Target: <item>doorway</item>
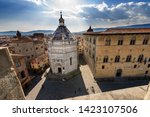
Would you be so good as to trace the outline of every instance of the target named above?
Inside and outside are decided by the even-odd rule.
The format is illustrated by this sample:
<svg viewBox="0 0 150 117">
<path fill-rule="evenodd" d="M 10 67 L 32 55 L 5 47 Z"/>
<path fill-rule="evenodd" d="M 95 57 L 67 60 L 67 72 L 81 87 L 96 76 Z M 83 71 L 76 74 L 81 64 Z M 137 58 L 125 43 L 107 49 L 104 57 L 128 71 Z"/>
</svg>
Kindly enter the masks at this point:
<svg viewBox="0 0 150 117">
<path fill-rule="evenodd" d="M 21 73 L 21 78 L 23 79 L 25 76 L 25 72 L 23 70 Z"/>
<path fill-rule="evenodd" d="M 62 71 L 61 67 L 58 67 L 58 73 L 62 73 Z"/>
<path fill-rule="evenodd" d="M 118 78 L 122 76 L 122 69 L 118 69 L 116 73 L 116 77 Z"/>
</svg>

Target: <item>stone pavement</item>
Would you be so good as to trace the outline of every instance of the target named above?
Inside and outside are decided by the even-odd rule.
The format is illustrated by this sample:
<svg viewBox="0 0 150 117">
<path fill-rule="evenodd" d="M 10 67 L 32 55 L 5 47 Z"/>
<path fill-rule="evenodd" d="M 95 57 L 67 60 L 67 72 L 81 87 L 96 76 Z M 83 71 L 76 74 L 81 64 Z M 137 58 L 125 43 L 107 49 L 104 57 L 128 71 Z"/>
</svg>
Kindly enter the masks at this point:
<svg viewBox="0 0 150 117">
<path fill-rule="evenodd" d="M 65 81 L 59 80 L 54 80 L 49 78 L 45 78 L 46 75 L 43 74 L 42 79 L 38 78 L 41 80 L 36 83 L 36 84 L 33 82 L 32 86 L 34 83 L 35 85 L 35 86 L 31 88 L 29 92 L 26 96 L 26 99 L 29 100 L 35 99 L 38 100 L 57 100 L 67 98 L 74 97 L 78 96 L 87 95 L 86 89 L 81 74 L 79 74 L 75 77 L 70 79 L 70 80 Z"/>
<path fill-rule="evenodd" d="M 56 81 L 52 80 L 49 76 L 48 78 L 45 77 L 49 70 L 48 70 L 43 74 L 41 78 L 37 78 L 40 80 L 36 83 L 32 83 L 36 85 L 30 89 L 32 90 L 26 95 L 26 99 L 29 100 L 52 100 L 67 99 L 72 100 L 70 99 L 77 100 L 132 100 L 136 99 L 137 100 L 150 99 L 150 89 L 149 87 L 149 92 L 147 93 L 147 89 L 148 83 L 147 81 L 143 81 L 117 82 L 96 82 L 94 78 L 88 65 L 86 63 L 84 64 L 80 64 L 80 70 L 81 74 L 79 74 L 75 77 L 70 79 L 71 80 L 63 81 L 59 81 L 61 80 Z M 145 96 L 146 94 L 148 95 L 146 96 Z"/>
<path fill-rule="evenodd" d="M 87 90 L 88 94 L 100 93 L 101 91 L 97 83 L 94 78 L 92 73 L 88 65 L 82 65 L 81 64 L 80 69 L 84 83 Z"/>
<path fill-rule="evenodd" d="M 147 92 L 147 85 L 143 85 L 145 86 L 141 86 L 129 88 L 117 90 L 111 91 L 106 92 L 102 93 L 93 94 L 84 96 L 77 97 L 65 99 L 66 100 L 143 100 Z"/>
<path fill-rule="evenodd" d="M 150 82 L 147 88 L 147 93 L 144 98 L 144 100 L 150 100 Z"/>
</svg>

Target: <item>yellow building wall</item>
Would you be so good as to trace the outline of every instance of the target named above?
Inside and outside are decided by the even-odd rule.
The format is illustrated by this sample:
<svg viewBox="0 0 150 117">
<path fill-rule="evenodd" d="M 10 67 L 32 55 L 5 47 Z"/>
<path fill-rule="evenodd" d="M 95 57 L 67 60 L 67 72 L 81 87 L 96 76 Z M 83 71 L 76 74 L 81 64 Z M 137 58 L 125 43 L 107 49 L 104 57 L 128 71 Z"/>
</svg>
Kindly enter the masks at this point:
<svg viewBox="0 0 150 117">
<path fill-rule="evenodd" d="M 150 41 L 149 39 L 148 45 L 143 45 L 143 40 L 145 36 L 149 36 L 150 39 L 150 36 L 147 34 L 133 34 L 127 35 L 129 34 L 121 35 L 110 35 L 106 34 L 108 35 L 99 35 L 95 36 L 91 35 L 85 35 L 84 38 L 84 55 L 86 59 L 87 63 L 88 63 L 95 78 L 115 78 L 116 76 L 116 72 L 118 69 L 122 69 L 122 77 L 143 77 L 145 76 L 145 72 L 148 71 L 147 77 L 148 76 L 150 76 L 150 66 L 148 69 L 148 64 L 150 64 L 150 62 L 148 61 L 150 57 Z M 90 61 L 94 59 L 88 59 L 90 58 L 88 52 L 86 52 L 86 50 L 88 47 L 88 50 L 91 50 L 92 54 L 95 54 L 95 64 Z M 146 63 L 142 62 L 137 62 L 139 55 L 140 55 L 142 54 L 144 55 L 144 59 L 147 58 L 147 62 Z M 136 42 L 135 45 L 130 45 L 130 41 L 133 36 L 137 37 L 136 38 Z M 111 40 L 111 44 L 110 46 L 106 46 L 105 44 L 105 40 L 107 39 L 110 38 Z M 121 36 L 123 39 L 123 45 L 118 45 L 118 40 Z M 131 62 L 126 62 L 126 57 L 129 55 L 133 56 L 132 57 Z M 115 58 L 118 54 L 120 57 L 120 61 L 119 63 L 115 63 Z M 91 40 L 96 39 L 96 45 L 92 44 L 92 42 L 86 41 L 91 38 Z M 108 56 L 108 61 L 107 63 L 103 63 L 103 60 L 104 56 Z M 95 45 L 95 51 L 92 51 L 92 49 Z M 134 69 L 134 65 L 137 65 L 136 69 L 135 67 Z M 104 70 L 103 68 L 102 70 L 102 66 L 105 66 Z"/>
</svg>

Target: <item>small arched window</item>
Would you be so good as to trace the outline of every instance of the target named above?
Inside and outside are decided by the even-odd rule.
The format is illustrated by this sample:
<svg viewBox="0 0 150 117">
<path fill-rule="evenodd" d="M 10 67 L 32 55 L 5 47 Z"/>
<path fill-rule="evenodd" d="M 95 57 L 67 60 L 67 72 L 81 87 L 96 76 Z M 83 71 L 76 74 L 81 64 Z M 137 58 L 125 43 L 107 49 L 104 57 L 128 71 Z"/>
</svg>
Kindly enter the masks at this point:
<svg viewBox="0 0 150 117">
<path fill-rule="evenodd" d="M 120 60 L 120 56 L 119 55 L 115 57 L 115 62 L 119 62 Z"/>
<path fill-rule="evenodd" d="M 123 36 L 119 37 L 118 41 L 118 45 L 123 45 L 123 37 L 121 37 Z"/>
<path fill-rule="evenodd" d="M 138 60 L 138 62 L 142 62 L 144 58 L 144 55 L 139 55 Z"/>
<path fill-rule="evenodd" d="M 128 55 L 126 59 L 126 62 L 131 62 L 131 60 L 132 56 L 130 55 Z"/>
<path fill-rule="evenodd" d="M 144 37 L 143 44 L 143 45 L 147 45 L 149 40 L 149 37 L 148 36 Z"/>
<path fill-rule="evenodd" d="M 135 45 L 136 39 L 136 38 L 137 37 L 133 36 L 130 41 L 130 45 Z"/>
<path fill-rule="evenodd" d="M 103 62 L 106 63 L 108 62 L 108 56 L 104 56 Z"/>
<path fill-rule="evenodd" d="M 111 45 L 111 39 L 109 38 L 108 37 L 105 41 L 105 45 L 107 46 Z"/>
</svg>

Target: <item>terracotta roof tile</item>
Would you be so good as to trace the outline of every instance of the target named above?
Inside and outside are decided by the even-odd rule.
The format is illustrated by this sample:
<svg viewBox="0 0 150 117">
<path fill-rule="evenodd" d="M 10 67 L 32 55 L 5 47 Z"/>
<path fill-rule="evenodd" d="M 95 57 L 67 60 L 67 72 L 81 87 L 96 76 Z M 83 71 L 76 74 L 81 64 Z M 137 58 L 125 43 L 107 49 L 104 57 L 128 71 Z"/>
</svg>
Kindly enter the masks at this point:
<svg viewBox="0 0 150 117">
<path fill-rule="evenodd" d="M 145 34 L 146 33 L 150 33 L 150 28 L 111 28 L 109 29 L 105 30 L 107 31 L 97 32 L 88 32 L 83 34 L 86 35 L 95 35 L 108 34 L 134 34 L 141 33 Z"/>
<path fill-rule="evenodd" d="M 15 59 L 24 58 L 26 56 L 22 54 L 11 54 L 12 58 Z"/>
<path fill-rule="evenodd" d="M 29 37 L 22 37 L 22 38 L 10 41 L 10 43 L 20 43 L 33 42 L 33 40 Z"/>
</svg>

